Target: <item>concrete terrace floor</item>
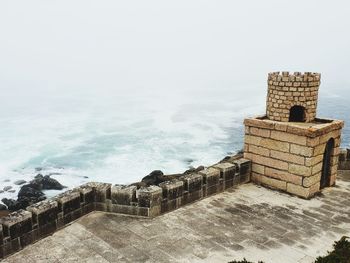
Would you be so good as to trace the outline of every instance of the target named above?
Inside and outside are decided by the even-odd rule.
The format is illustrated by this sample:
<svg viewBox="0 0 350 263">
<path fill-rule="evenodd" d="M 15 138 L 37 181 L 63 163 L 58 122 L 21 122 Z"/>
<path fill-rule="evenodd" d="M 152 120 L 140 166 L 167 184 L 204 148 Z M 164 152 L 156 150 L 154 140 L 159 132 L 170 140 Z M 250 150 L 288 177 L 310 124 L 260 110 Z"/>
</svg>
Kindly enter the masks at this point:
<svg viewBox="0 0 350 263">
<path fill-rule="evenodd" d="M 332 247 L 333 242 L 345 235 L 350 235 L 350 173 L 344 173 L 339 175 L 336 187 L 325 189 L 322 194 L 311 200 L 305 200 L 251 184 L 243 185 L 235 189 L 208 198 L 153 219 L 135 218 L 119 215 L 96 212 L 80 219 L 69 226 L 9 257 L 4 262 L 168 262 L 227 262 L 234 259 L 262 260 L 266 263 L 306 263 L 313 262 L 317 256 L 326 254 Z"/>
</svg>

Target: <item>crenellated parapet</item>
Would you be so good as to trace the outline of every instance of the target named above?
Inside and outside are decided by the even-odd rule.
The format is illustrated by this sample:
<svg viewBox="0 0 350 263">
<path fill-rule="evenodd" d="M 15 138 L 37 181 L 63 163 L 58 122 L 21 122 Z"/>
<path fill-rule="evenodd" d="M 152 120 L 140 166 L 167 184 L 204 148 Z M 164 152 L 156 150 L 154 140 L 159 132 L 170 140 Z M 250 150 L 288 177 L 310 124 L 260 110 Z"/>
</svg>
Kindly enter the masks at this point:
<svg viewBox="0 0 350 263">
<path fill-rule="evenodd" d="M 92 182 L 83 185 L 60 194 L 55 197 L 30 206 L 25 210 L 20 210 L 0 219 L 0 260 L 41 239 L 61 229 L 90 212 L 97 211 L 143 217 L 154 217 L 175 210 L 182 206 L 189 204 L 243 183 L 250 182 L 251 162 L 240 157 L 227 157 L 225 161 L 206 168 L 202 171 L 185 174 L 177 179 L 166 181 L 158 185 L 144 186 L 138 188 L 134 185 L 113 185 L 108 183 Z"/>
</svg>

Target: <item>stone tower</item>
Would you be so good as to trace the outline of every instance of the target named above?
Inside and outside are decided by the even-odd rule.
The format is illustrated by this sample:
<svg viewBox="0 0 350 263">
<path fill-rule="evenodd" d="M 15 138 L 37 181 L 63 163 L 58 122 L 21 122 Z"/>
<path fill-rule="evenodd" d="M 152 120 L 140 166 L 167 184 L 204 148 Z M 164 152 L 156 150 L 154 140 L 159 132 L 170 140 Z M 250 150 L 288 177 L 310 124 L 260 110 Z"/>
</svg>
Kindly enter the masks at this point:
<svg viewBox="0 0 350 263">
<path fill-rule="evenodd" d="M 288 192 L 304 198 L 310 198 L 323 188 L 334 185 L 336 178 L 341 132 L 344 122 L 339 120 L 321 119 L 316 117 L 318 93 L 320 82 L 320 74 L 307 72 L 303 74 L 296 72 L 292 74 L 285 72 L 273 72 L 268 75 L 268 89 L 266 115 L 253 118 L 245 119 L 245 142 L 244 157 L 252 161 L 252 181 L 266 186 Z"/>
</svg>

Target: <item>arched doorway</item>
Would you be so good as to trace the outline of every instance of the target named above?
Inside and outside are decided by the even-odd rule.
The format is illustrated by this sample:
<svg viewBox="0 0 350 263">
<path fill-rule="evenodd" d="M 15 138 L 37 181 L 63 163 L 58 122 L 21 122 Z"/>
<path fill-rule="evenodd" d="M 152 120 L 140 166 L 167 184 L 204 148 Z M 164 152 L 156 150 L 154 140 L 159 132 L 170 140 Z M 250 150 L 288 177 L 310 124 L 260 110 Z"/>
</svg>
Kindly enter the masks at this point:
<svg viewBox="0 0 350 263">
<path fill-rule="evenodd" d="M 292 122 L 305 122 L 305 108 L 302 106 L 294 105 L 296 106 L 291 107 L 289 117 L 289 121 Z"/>
<path fill-rule="evenodd" d="M 326 187 L 330 185 L 331 167 L 331 158 L 333 153 L 334 147 L 334 140 L 332 137 L 327 143 L 325 149 L 323 159 L 322 172 L 320 186 L 321 189 Z"/>
</svg>

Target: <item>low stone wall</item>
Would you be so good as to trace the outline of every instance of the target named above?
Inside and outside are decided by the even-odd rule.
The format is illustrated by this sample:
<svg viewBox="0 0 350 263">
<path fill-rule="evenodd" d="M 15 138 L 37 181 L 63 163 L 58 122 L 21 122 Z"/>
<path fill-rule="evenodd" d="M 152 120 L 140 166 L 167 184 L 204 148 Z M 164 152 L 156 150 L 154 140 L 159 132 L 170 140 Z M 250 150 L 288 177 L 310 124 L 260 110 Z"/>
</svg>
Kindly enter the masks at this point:
<svg viewBox="0 0 350 263">
<path fill-rule="evenodd" d="M 339 160 L 338 169 L 341 170 L 350 170 L 350 149 L 340 149 Z"/>
<path fill-rule="evenodd" d="M 138 189 L 133 185 L 114 185 L 106 183 L 91 182 L 61 194 L 55 197 L 30 206 L 25 210 L 20 210 L 0 219 L 0 260 L 47 236 L 64 227 L 79 218 L 93 211 L 100 211 L 146 217 L 154 217 L 181 207 L 240 184 L 249 182 L 251 173 L 251 161 L 242 158 L 232 157 L 201 171 L 182 176 L 175 180 L 163 182 L 157 186 L 142 187 Z"/>
</svg>

